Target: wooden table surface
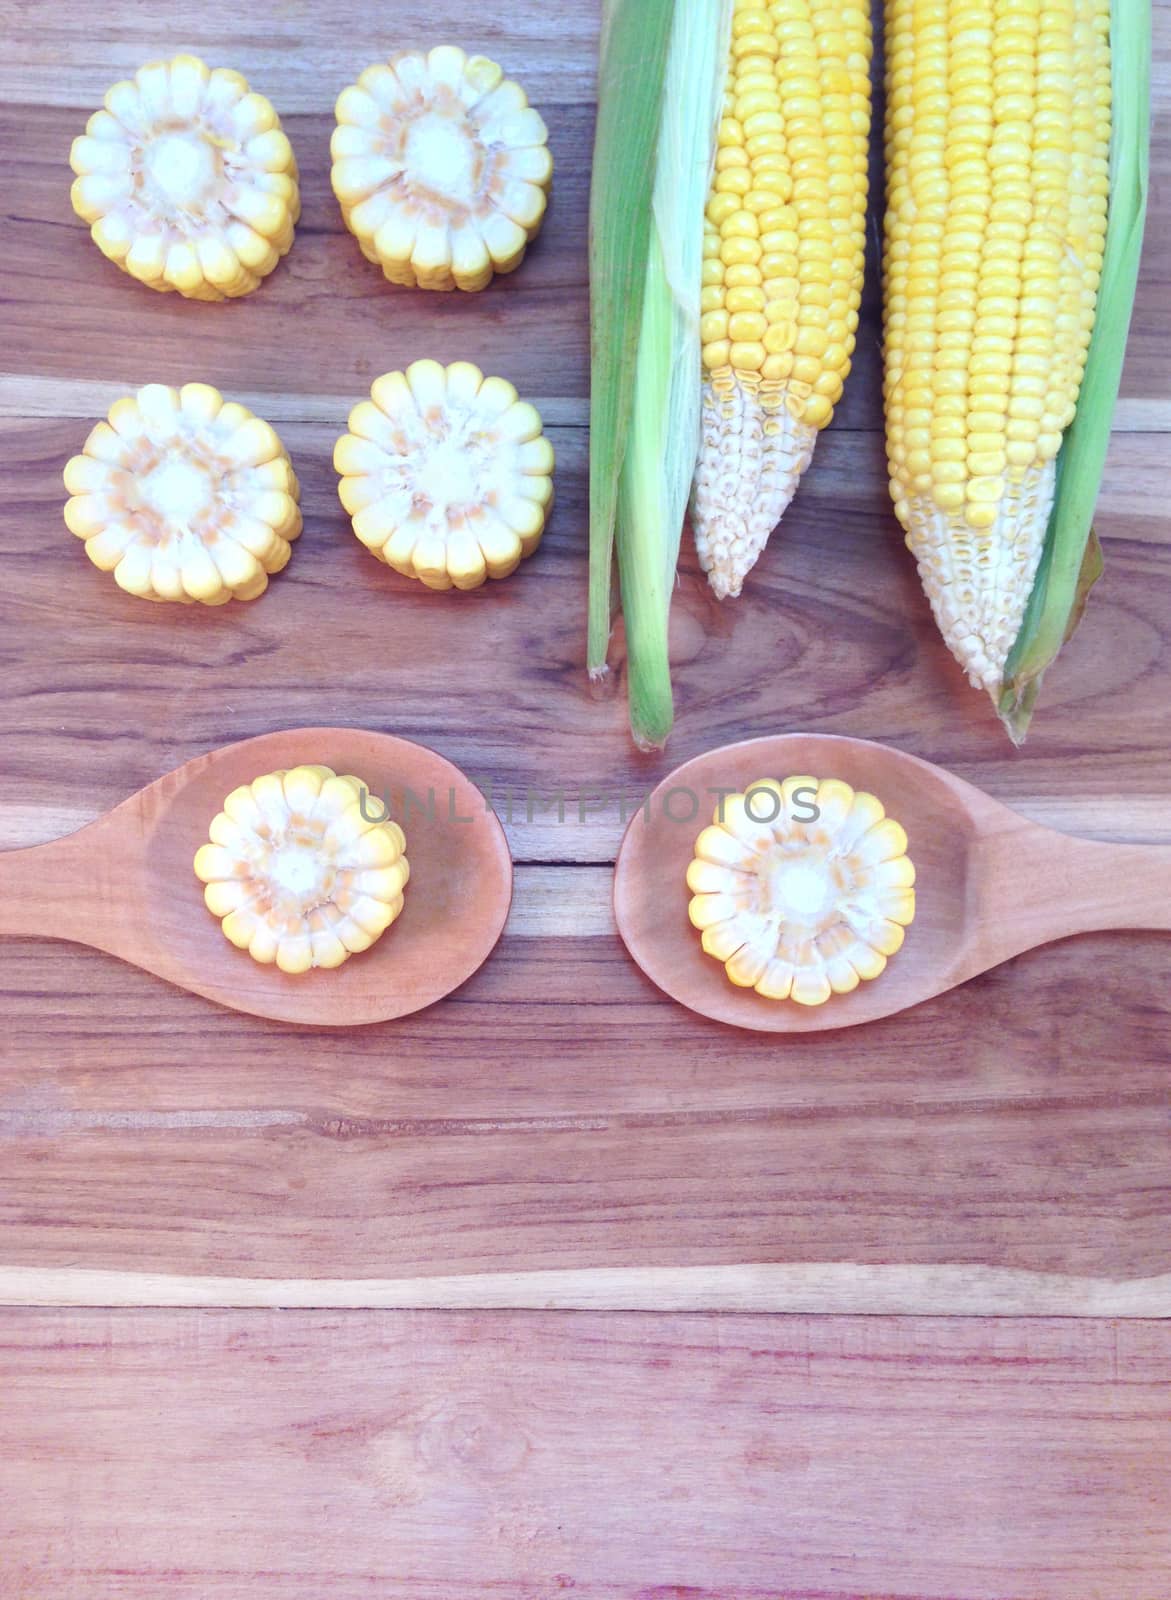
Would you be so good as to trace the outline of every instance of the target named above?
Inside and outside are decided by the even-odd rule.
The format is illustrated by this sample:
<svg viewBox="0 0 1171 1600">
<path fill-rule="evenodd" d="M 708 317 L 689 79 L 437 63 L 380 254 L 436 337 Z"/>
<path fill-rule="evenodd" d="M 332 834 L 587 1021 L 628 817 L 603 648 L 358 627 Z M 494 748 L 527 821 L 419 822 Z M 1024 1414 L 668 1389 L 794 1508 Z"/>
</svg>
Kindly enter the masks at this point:
<svg viewBox="0 0 1171 1600">
<path fill-rule="evenodd" d="M 583 675 L 588 364 L 586 235 L 597 7 L 550 0 L 165 5 L 0 0 L 0 450 L 0 849 L 67 833 L 192 755 L 270 728 L 329 723 L 380 728 L 427 743 L 492 787 L 517 863 L 514 915 L 494 958 L 450 999 L 404 1022 L 328 1035 L 234 1014 L 70 943 L 7 940 L 0 948 L 0 1592 L 24 1600 L 389 1596 L 400 1600 L 935 1597 L 942 1600 L 1164 1600 L 1171 1592 L 1171 1093 L 1170 944 L 1155 934 L 1087 936 L 1032 953 L 904 1016 L 848 1032 L 778 1039 L 705 1024 L 662 997 L 626 959 L 609 914 L 609 872 L 628 810 L 677 762 L 731 739 L 797 728 L 878 738 L 947 766 L 1038 820 L 1105 838 L 1171 840 L 1171 541 L 1166 490 L 1171 392 L 1171 6 L 1157 3 L 1152 205 L 1131 345 L 1097 522 L 1108 562 L 1083 627 L 1050 678 L 1029 745 L 1016 753 L 941 645 L 886 498 L 879 400 L 878 282 L 872 259 L 855 372 L 808 480 L 739 602 L 717 605 L 686 552 L 672 620 L 678 723 L 666 756 L 639 757 L 626 739 L 623 673 L 591 692 Z M 498 57 L 548 120 L 557 169 L 549 218 L 521 271 L 474 298 L 392 290 L 344 232 L 327 180 L 332 100 L 366 63 L 402 44 L 448 38 Z M 282 113 L 301 166 L 304 213 L 293 252 L 253 298 L 216 308 L 149 294 L 102 260 L 68 207 L 68 144 L 111 81 L 180 47 L 242 70 Z M 61 521 L 60 468 L 113 397 L 144 381 L 212 381 L 277 424 L 304 485 L 305 531 L 286 570 L 257 604 L 204 611 L 142 605 L 90 566 Z M 436 596 L 378 566 L 350 535 L 336 498 L 331 445 L 374 375 L 422 356 L 474 359 L 540 405 L 557 449 L 557 503 L 541 552 L 504 586 Z"/>
</svg>

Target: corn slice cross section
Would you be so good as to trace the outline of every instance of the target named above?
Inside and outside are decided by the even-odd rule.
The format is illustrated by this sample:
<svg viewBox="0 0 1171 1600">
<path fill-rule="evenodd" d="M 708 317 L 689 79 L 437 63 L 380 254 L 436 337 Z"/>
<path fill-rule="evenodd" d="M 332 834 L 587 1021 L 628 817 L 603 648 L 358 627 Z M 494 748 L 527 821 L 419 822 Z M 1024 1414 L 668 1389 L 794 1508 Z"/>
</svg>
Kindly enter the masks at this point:
<svg viewBox="0 0 1171 1600">
<path fill-rule="evenodd" d="M 393 283 L 432 290 L 483 290 L 494 274 L 514 271 L 541 225 L 553 169 L 545 124 L 520 87 L 495 62 L 443 44 L 424 55 L 408 50 L 367 68 L 336 102 L 336 128 L 331 140 L 332 184 L 346 223 L 367 258 Z"/>
<path fill-rule="evenodd" d="M 552 498 L 554 451 L 543 434 L 540 414 L 503 378 L 486 376 L 472 363 L 422 361 L 374 380 L 370 397 L 349 414 L 349 432 L 337 441 L 334 454 L 340 497 L 358 539 L 382 562 L 436 590 L 477 588 L 488 578 L 506 578 L 539 544 Z"/>
<path fill-rule="evenodd" d="M 71 148 L 72 202 L 102 253 L 127 273 L 152 288 L 207 302 L 250 294 L 290 248 L 300 210 L 297 163 L 274 108 L 236 71 L 209 67 L 195 56 L 182 55 L 144 65 L 132 79 L 116 83 Z"/>
<path fill-rule="evenodd" d="M 209 840 L 194 855 L 194 873 L 205 884 L 204 901 L 228 940 L 258 961 L 296 975 L 314 968 L 335 968 L 372 945 L 401 913 L 409 870 L 402 827 L 385 815 L 357 776 L 336 774 L 326 765 L 305 765 L 266 774 L 232 791 L 209 827 Z"/>
<path fill-rule="evenodd" d="M 765 778 L 722 800 L 709 827 L 699 835 L 687 876 L 690 921 L 701 933 L 703 951 L 724 963 L 729 980 L 769 998 L 813 1006 L 877 977 L 900 947 L 915 913 L 915 869 L 907 853 L 907 835 L 876 797 L 839 780 L 799 775 L 779 781 Z"/>
<path fill-rule="evenodd" d="M 113 403 L 107 421 L 96 424 L 80 453 L 66 464 L 63 481 L 71 496 L 64 508 L 65 525 L 85 543 L 86 556 L 130 594 L 153 600 L 214 605 L 257 598 L 287 562 L 302 526 L 298 483 L 287 454 L 273 427 L 237 402 L 226 402 L 217 388 L 191 382 L 180 389 L 153 383 Z"/>
</svg>

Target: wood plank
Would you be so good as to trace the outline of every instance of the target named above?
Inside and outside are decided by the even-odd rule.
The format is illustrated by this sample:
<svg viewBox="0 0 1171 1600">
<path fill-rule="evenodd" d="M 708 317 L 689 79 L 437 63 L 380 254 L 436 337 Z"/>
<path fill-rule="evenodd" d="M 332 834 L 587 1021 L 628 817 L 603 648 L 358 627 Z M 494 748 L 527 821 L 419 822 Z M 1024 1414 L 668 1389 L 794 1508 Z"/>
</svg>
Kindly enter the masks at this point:
<svg viewBox="0 0 1171 1600">
<path fill-rule="evenodd" d="M 1171 1269 L 1166 1070 L 1169 1012 L 1164 941 L 1105 935 L 1063 943 L 1018 960 L 933 1003 L 855 1033 L 774 1040 L 702 1022 L 664 999 L 630 964 L 614 936 L 536 938 L 507 935 L 487 968 L 441 1006 L 393 1025 L 328 1035 L 239 1018 L 78 948 L 15 943 L 4 952 L 5 1065 L 0 1069 L 3 1263 L 15 1269 L 72 1267 L 213 1277 L 370 1279 L 529 1270 L 756 1263 L 975 1264 L 1117 1280 L 1157 1276 Z"/>
<path fill-rule="evenodd" d="M 885 472 L 877 438 L 831 431 L 819 446 L 818 465 L 744 597 L 721 607 L 686 552 L 673 617 L 678 725 L 666 754 L 640 757 L 627 738 L 620 629 L 613 654 L 616 670 L 598 691 L 583 674 L 586 435 L 578 428 L 554 427 L 558 500 L 541 551 L 508 583 L 469 595 L 428 593 L 373 561 L 348 531 L 329 457 L 344 414 L 335 422 L 279 423 L 302 480 L 306 527 L 288 567 L 256 605 L 207 613 L 142 605 L 90 566 L 61 520 L 60 468 L 86 435 L 82 418 L 0 419 L 0 556 L 9 580 L 0 598 L 0 651 L 7 737 L 0 766 L 0 848 L 35 842 L 74 828 L 199 751 L 278 726 L 319 723 L 380 727 L 431 745 L 490 787 L 517 859 L 612 861 L 625 821 L 675 763 L 722 742 L 788 727 L 880 738 L 951 768 L 1038 820 L 1104 837 L 1157 839 L 1171 836 L 1171 707 L 1161 666 L 1171 607 L 1171 527 L 1161 513 L 1164 438 L 1140 433 L 1114 439 L 1099 510 L 1108 566 L 1075 642 L 1053 671 L 1024 758 L 1011 749 L 985 698 L 971 691 L 943 645 L 892 517 L 883 508 Z M 54 625 L 69 595 L 69 629 Z"/>
<path fill-rule="evenodd" d="M 1171 1318 L 1171 1273 L 1145 1278 L 1117 1279 L 974 1265 L 924 1265 L 833 1263 L 758 1263 L 681 1267 L 622 1267 L 476 1272 L 408 1278 L 336 1278 L 288 1279 L 200 1276 L 64 1267 L 0 1268 L 0 1307 L 206 1308 L 400 1311 L 404 1309 L 758 1313 L 879 1316 Z M 184 1115 L 182 1126 L 200 1126 L 198 1116 Z M 263 1117 L 255 1117 L 253 1127 L 269 1125 Z"/>
<path fill-rule="evenodd" d="M 0 372 L 0 419 L 75 418 L 88 426 L 106 413 L 113 402 L 129 391 L 125 381 L 78 378 L 60 379 L 52 377 Z M 358 392 L 346 394 L 279 392 L 233 388 L 231 396 L 276 425 L 288 422 L 320 422 L 340 433 Z M 527 397 L 539 407 L 547 427 L 588 427 L 588 399 L 533 393 Z M 1121 417 L 1125 425 L 1117 431 L 1159 432 L 1161 402 L 1129 402 Z M 84 427 L 76 431 L 84 438 Z M 180 372 L 175 381 L 184 381 Z"/>
<path fill-rule="evenodd" d="M 538 1314 L 43 1313 L 0 1314 L 0 1502 L 6 1510 L 0 1584 L 18 1600 L 118 1599 L 295 1600 L 550 1600 L 565 1593 L 588 1600 L 1151 1600 L 1171 1588 L 1171 1326 L 1165 1323 L 1022 1322 Z"/>
<path fill-rule="evenodd" d="M 609 924 L 607 871 L 628 812 L 674 763 L 725 741 L 793 726 L 879 738 L 945 764 L 1041 821 L 1115 838 L 1171 838 L 1171 704 L 1164 671 L 1171 600 L 1171 536 L 1162 506 L 1171 381 L 1166 208 L 1153 207 L 1122 409 L 1098 517 L 1109 564 L 1083 627 L 1053 675 L 1027 752 L 1016 754 L 942 647 L 888 505 L 880 435 L 878 279 L 871 260 L 855 375 L 814 469 L 742 601 L 720 608 L 685 554 L 672 628 L 680 720 L 667 756 L 639 758 L 626 737 L 621 630 L 609 683 L 592 691 L 583 678 L 587 357 L 586 219 L 596 7 L 400 5 L 390 26 L 353 1 L 292 0 L 261 18 L 214 0 L 167 42 L 235 62 L 275 99 L 302 160 L 305 212 L 292 255 L 253 298 L 216 309 L 149 294 L 101 261 L 68 207 L 67 144 L 109 80 L 160 50 L 156 19 L 136 5 L 0 0 L 0 137 L 10 181 L 0 231 L 6 290 L 0 306 L 0 703 L 0 849 L 64 833 L 200 750 L 276 726 L 330 722 L 381 727 L 430 743 L 490 785 L 522 869 L 510 931 L 487 969 L 445 1004 L 397 1028 L 327 1036 L 235 1018 L 89 951 L 9 940 L 0 949 L 0 1265 L 15 1273 L 110 1272 L 246 1284 L 436 1280 L 524 1273 L 865 1267 L 940 1310 L 965 1305 L 966 1270 L 1057 1275 L 1071 1304 L 1118 1310 L 1171 1269 L 1166 1071 L 1169 1043 L 1165 940 L 1117 935 L 1040 951 L 900 1020 L 785 1046 L 700 1023 L 658 995 L 627 962 Z M 407 38 L 446 36 L 500 53 L 548 116 L 557 168 L 551 216 L 522 270 L 476 298 L 396 292 L 360 259 L 329 191 L 326 155 L 334 94 L 362 64 Z M 201 615 L 139 605 L 90 568 L 61 521 L 60 469 L 117 387 L 196 375 L 245 396 L 281 427 L 305 486 L 306 530 L 289 568 L 257 605 Z M 558 501 L 542 551 L 510 583 L 468 596 L 427 594 L 372 562 L 346 530 L 330 461 L 333 440 L 374 374 L 422 354 L 479 359 L 542 404 L 558 451 Z M 1154 147 L 1156 183 L 1171 165 L 1171 5 L 1157 5 Z M 887 1293 L 863 1274 L 817 1293 Z M 958 1270 L 924 1287 L 903 1269 Z"/>
<path fill-rule="evenodd" d="M 160 17 L 128 0 L 111 5 L 79 0 L 65 13 L 54 0 L 2 0 L 0 26 L 8 46 L 0 67 L 0 100 L 23 108 L 79 108 L 98 104 L 110 84 L 165 52 L 190 51 L 245 73 L 282 114 L 330 113 L 339 90 L 371 61 L 398 49 L 457 39 L 471 53 L 488 53 L 521 74 L 535 103 L 593 104 L 598 18 L 596 7 L 551 6 L 544 0 L 514 0 L 506 7 L 488 4 L 472 10 L 458 0 L 397 0 L 392 13 L 373 13 L 363 0 L 330 0 L 326 9 L 314 0 L 288 0 L 253 17 L 243 17 L 233 0 L 203 0 L 197 12 L 167 17 L 165 36 L 160 33 Z"/>
<path fill-rule="evenodd" d="M 279 393 L 363 397 L 373 377 L 425 355 L 445 361 L 469 359 L 514 381 L 527 396 L 585 397 L 588 393 L 588 320 L 586 310 L 586 211 L 593 112 L 587 104 L 545 104 L 556 174 L 548 217 L 519 274 L 499 279 L 484 296 L 427 294 L 390 287 L 345 230 L 328 178 L 332 116 L 290 117 L 286 126 L 301 168 L 302 215 L 292 252 L 255 295 L 210 308 L 172 294 L 154 295 L 102 259 L 70 207 L 67 153 L 72 138 L 83 129 L 86 111 L 5 105 L 0 72 L 0 144 L 10 156 L 12 180 L 0 226 L 0 252 L 9 275 L 0 317 L 5 372 L 53 378 L 67 393 L 73 378 L 134 386 L 147 381 L 181 382 L 196 375 L 228 391 L 271 390 Z M 320 103 L 330 104 L 350 79 L 343 72 L 319 89 Z M 379 53 L 373 44 L 352 56 L 354 74 Z"/>
</svg>

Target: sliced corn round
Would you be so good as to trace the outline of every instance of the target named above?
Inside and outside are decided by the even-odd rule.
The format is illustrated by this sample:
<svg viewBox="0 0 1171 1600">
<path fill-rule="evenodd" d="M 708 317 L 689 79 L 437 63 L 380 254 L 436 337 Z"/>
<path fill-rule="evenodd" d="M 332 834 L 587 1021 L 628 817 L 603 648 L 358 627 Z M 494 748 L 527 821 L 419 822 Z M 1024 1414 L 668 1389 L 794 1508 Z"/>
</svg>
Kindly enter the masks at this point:
<svg viewBox="0 0 1171 1600">
<path fill-rule="evenodd" d="M 351 411 L 348 432 L 336 444 L 333 463 L 340 476 L 339 494 L 359 540 L 381 561 L 434 589 L 474 589 L 489 578 L 505 578 L 540 542 L 552 496 L 553 447 L 543 435 L 540 415 L 504 378 L 486 377 L 470 362 L 447 365 L 423 360 L 374 380 L 370 397 Z"/>
<path fill-rule="evenodd" d="M 201 300 L 218 301 L 251 293 L 290 248 L 300 208 L 296 162 L 273 106 L 234 71 L 210 68 L 193 55 L 178 55 L 168 62 L 149 62 L 130 79 L 114 85 L 71 149 L 73 209 L 91 228 L 92 237 L 105 256 L 147 286 Z"/>
<path fill-rule="evenodd" d="M 334 968 L 372 945 L 401 913 L 409 871 L 403 831 L 357 776 L 338 776 L 326 765 L 306 765 L 264 775 L 230 793 L 209 828 L 209 840 L 194 855 L 194 872 L 205 885 L 204 903 L 221 922 L 223 935 L 258 961 L 297 975 L 314 967 Z"/>
<path fill-rule="evenodd" d="M 338 97 L 332 143 L 332 185 L 347 225 L 369 260 L 380 265 L 390 282 L 424 289 L 477 291 L 486 287 L 494 274 L 514 271 L 541 225 L 553 169 L 545 124 L 522 90 L 496 63 L 445 44 L 425 54 L 406 51 L 368 69 Z"/>
<path fill-rule="evenodd" d="M 153 383 L 113 403 L 108 421 L 96 424 L 81 453 L 66 464 L 63 481 L 71 496 L 64 508 L 66 526 L 85 542 L 86 555 L 127 592 L 151 600 L 220 605 L 231 599 L 254 600 L 287 562 L 301 527 L 298 483 L 282 443 L 270 425 L 208 385 L 190 382 L 179 389 Z"/>
<path fill-rule="evenodd" d="M 701 932 L 703 951 L 724 963 L 730 981 L 773 999 L 816 1005 L 878 976 L 901 944 L 915 913 L 915 868 L 906 853 L 907 836 L 874 796 L 839 780 L 802 776 L 762 780 L 720 802 L 712 825 L 699 834 L 687 876 L 690 921 Z"/>
</svg>

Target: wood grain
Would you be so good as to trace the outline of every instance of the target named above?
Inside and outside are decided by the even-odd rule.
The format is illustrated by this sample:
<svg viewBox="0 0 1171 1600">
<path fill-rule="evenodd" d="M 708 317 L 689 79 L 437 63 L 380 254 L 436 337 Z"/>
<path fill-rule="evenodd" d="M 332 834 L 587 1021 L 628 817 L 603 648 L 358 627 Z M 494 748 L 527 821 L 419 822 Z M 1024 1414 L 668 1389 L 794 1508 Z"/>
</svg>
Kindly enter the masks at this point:
<svg viewBox="0 0 1171 1600">
<path fill-rule="evenodd" d="M 1171 1326 L 1165 1323 L 963 1321 L 527 1314 L 277 1314 L 73 1313 L 0 1313 L 0 1504 L 7 1508 L 0 1583 L 7 1600 L 236 1600 L 244 1592 L 261 1600 L 555 1600 L 1055 1600 L 1156 1600 L 1171 1589 Z"/>
<path fill-rule="evenodd" d="M 813 471 L 740 603 L 718 607 L 685 553 L 672 624 L 679 724 L 663 759 L 639 758 L 626 739 L 621 629 L 601 691 L 583 676 L 588 374 L 586 218 L 597 8 L 537 0 L 251 5 L 209 0 L 185 10 L 127 0 L 0 0 L 0 267 L 0 850 L 64 835 L 189 758 L 246 735 L 307 723 L 379 728 L 423 741 L 488 785 L 519 865 L 509 928 L 489 965 L 447 1001 L 403 1022 L 337 1036 L 231 1014 L 92 950 L 30 939 L 0 943 L 0 1302 L 73 1309 L 0 1311 L 0 1594 L 7 1600 L 554 1600 L 1160 1600 L 1171 1591 L 1170 1322 L 1171 1267 L 1167 939 L 1099 933 L 1027 955 L 905 1015 L 850 1033 L 772 1041 L 701 1021 L 661 996 L 629 962 L 613 930 L 609 875 L 626 816 L 674 764 L 728 740 L 797 727 L 880 739 L 945 765 L 1042 823 L 1115 841 L 1171 841 L 1170 546 L 1165 484 L 1171 413 L 1171 212 L 1157 200 L 1171 170 L 1171 5 L 1156 0 L 1152 209 L 1122 397 L 1098 515 L 1108 566 L 1078 638 L 1051 676 L 1028 749 L 1013 752 L 940 643 L 888 506 L 880 435 L 878 282 L 872 250 L 854 375 Z M 342 228 L 326 172 L 333 97 L 369 61 L 399 45 L 442 38 L 488 51 L 520 78 L 548 120 L 556 168 L 551 214 L 520 272 L 474 298 L 390 290 Z M 167 47 L 242 69 L 281 111 L 301 164 L 304 213 L 292 254 L 253 298 L 214 309 L 146 293 L 101 260 L 68 206 L 67 148 L 108 84 Z M 144 381 L 212 381 L 277 424 L 304 483 L 305 535 L 262 602 L 201 615 L 136 604 L 91 568 L 61 522 L 61 468 L 115 394 Z M 351 536 L 337 502 L 331 446 L 373 375 L 422 355 L 476 360 L 538 402 L 557 450 L 557 505 L 540 554 L 511 582 L 474 595 L 430 595 L 376 565 Z M 380 1306 L 381 1311 L 217 1311 L 219 1305 Z M 787 1308 L 837 1316 L 746 1317 Z"/>
<path fill-rule="evenodd" d="M 1029 747 L 1015 753 L 941 645 L 888 506 L 880 435 L 878 281 L 871 264 L 855 375 L 807 482 L 741 602 L 719 607 L 686 554 L 672 623 L 679 725 L 663 759 L 639 758 L 626 737 L 620 629 L 609 684 L 591 692 L 583 676 L 587 340 L 585 254 L 595 8 L 405 3 L 390 21 L 349 0 L 324 8 L 295 0 L 257 16 L 213 0 L 166 41 L 238 65 L 285 113 L 304 176 L 305 213 L 292 254 L 255 297 L 215 309 L 150 295 L 102 261 L 68 208 L 67 146 L 108 82 L 160 50 L 159 17 L 128 0 L 0 3 L 0 145 L 7 152 L 0 313 L 0 700 L 0 848 L 66 833 L 200 751 L 268 729 L 316 722 L 380 728 L 424 741 L 490 785 L 518 862 L 518 904 L 500 949 L 471 984 L 416 1019 L 340 1039 L 229 1015 L 91 951 L 15 939 L 0 946 L 0 1265 L 14 1272 L 107 1272 L 298 1285 L 524 1272 L 842 1266 L 1009 1270 L 1067 1278 L 1070 1305 L 1110 1307 L 1075 1286 L 1161 1279 L 1171 1268 L 1166 939 L 1096 934 L 1024 957 L 902 1018 L 779 1046 L 694 1019 L 653 990 L 621 952 L 608 911 L 608 874 L 627 813 L 676 762 L 732 739 L 796 727 L 877 738 L 945 765 L 1041 822 L 1115 840 L 1171 840 L 1171 697 L 1166 693 L 1171 547 L 1163 490 L 1171 401 L 1170 220 L 1153 204 L 1121 412 L 1098 515 L 1108 567 L 1078 638 L 1052 674 Z M 392 45 L 447 35 L 496 52 L 529 87 L 548 120 L 557 169 L 550 218 L 520 272 L 478 297 L 420 295 L 387 288 L 341 228 L 325 165 L 334 94 L 361 66 Z M 92 569 L 61 521 L 60 468 L 119 386 L 198 376 L 242 396 L 277 423 L 303 480 L 306 527 L 290 565 L 258 604 L 199 615 L 137 604 Z M 430 595 L 375 564 L 346 530 L 329 456 L 348 409 L 376 373 L 420 355 L 468 356 L 511 378 L 543 407 L 558 454 L 557 503 L 542 550 L 510 583 L 471 595 Z M 1156 187 L 1171 169 L 1170 7 L 1157 4 L 1153 157 Z M 958 1279 L 943 1277 L 933 1309 L 963 1305 Z"/>
<path fill-rule="evenodd" d="M 84 950 L 28 944 L 6 951 L 5 1096 L 0 1116 L 4 1263 L 14 1268 L 69 1267 L 278 1279 L 410 1277 L 555 1268 L 711 1265 L 745 1262 L 979 1263 L 1118 1280 L 1168 1272 L 1166 944 L 1104 933 L 1037 951 L 902 1017 L 868 1025 L 861 1053 L 848 1033 L 774 1041 L 703 1022 L 662 999 L 609 935 L 551 940 L 506 934 L 491 963 L 444 1005 L 399 1023 L 330 1038 L 230 1015 Z M 1125 1076 L 1120 1078 L 1119 1015 L 1126 1015 Z"/>
<path fill-rule="evenodd" d="M 554 428 L 558 500 L 539 554 L 507 583 L 467 595 L 427 594 L 374 561 L 348 532 L 329 458 L 345 412 L 334 423 L 280 423 L 303 484 L 306 525 L 289 566 L 258 603 L 200 614 L 137 603 L 91 566 L 61 521 L 60 469 L 84 439 L 86 420 L 0 420 L 0 553 L 9 581 L 0 598 L 0 661 L 7 733 L 0 770 L 0 822 L 5 846 L 39 842 L 83 823 L 196 753 L 272 728 L 318 723 L 378 727 L 427 743 L 491 786 L 518 861 L 613 860 L 625 820 L 676 762 L 731 739 L 792 728 L 879 738 L 950 768 L 1040 822 L 1118 838 L 1171 838 L 1171 711 L 1162 656 L 1171 589 L 1171 538 L 1158 495 L 1166 439 L 1144 433 L 1115 439 L 1100 506 L 1109 564 L 1081 631 L 1051 677 L 1045 709 L 1023 754 L 1011 750 L 985 699 L 969 690 L 938 637 L 911 564 L 883 510 L 884 476 L 879 440 L 830 431 L 758 584 L 733 605 L 717 605 L 687 554 L 674 612 L 678 728 L 662 758 L 641 757 L 630 747 L 620 672 L 594 694 L 583 677 L 586 434 L 577 428 Z M 63 594 L 69 596 L 69 628 L 56 625 Z"/>
</svg>

